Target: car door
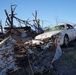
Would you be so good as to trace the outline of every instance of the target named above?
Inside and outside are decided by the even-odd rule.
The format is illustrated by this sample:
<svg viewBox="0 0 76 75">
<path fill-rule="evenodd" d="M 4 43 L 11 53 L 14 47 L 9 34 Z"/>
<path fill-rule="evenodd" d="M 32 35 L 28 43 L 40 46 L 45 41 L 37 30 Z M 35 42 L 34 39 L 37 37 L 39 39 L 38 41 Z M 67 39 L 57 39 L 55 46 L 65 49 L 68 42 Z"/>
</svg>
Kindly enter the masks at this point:
<svg viewBox="0 0 76 75">
<path fill-rule="evenodd" d="M 72 32 L 72 39 L 73 41 L 76 37 L 76 32 L 75 28 L 71 25 L 70 24 L 70 28 Z"/>
<path fill-rule="evenodd" d="M 68 35 L 69 37 L 69 41 L 73 40 L 75 36 L 74 35 L 74 28 L 70 25 L 68 23 L 67 28 Z"/>
</svg>

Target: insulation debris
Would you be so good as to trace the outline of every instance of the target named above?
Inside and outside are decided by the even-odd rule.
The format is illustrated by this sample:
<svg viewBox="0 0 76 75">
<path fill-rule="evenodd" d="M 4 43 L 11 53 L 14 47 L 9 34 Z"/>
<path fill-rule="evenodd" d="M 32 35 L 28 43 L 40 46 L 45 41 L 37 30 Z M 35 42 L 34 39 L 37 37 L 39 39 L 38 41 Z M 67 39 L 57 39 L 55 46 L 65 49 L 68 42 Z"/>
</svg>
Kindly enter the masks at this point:
<svg viewBox="0 0 76 75">
<path fill-rule="evenodd" d="M 1 46 L 0 51 L 0 75 L 2 75 L 6 74 L 7 70 L 12 69 L 10 68 L 15 69 L 16 67 L 15 62 L 13 57 L 14 55 L 14 48 L 12 44 L 13 44 L 14 40 L 11 39 L 11 37 L 9 37 L 5 39 L 0 43 L 0 48 Z"/>
</svg>

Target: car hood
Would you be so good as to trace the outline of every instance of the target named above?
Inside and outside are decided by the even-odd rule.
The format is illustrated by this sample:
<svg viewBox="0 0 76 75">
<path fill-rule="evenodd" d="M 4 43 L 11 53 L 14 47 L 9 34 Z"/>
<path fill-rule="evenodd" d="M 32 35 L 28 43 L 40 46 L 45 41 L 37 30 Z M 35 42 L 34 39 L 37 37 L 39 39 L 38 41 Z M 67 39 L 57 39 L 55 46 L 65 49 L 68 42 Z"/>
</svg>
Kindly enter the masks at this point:
<svg viewBox="0 0 76 75">
<path fill-rule="evenodd" d="M 42 34 L 36 36 L 35 39 L 43 40 L 51 37 L 52 36 L 57 34 L 58 33 L 62 31 L 63 30 L 58 30 L 56 31 L 46 32 Z"/>
</svg>

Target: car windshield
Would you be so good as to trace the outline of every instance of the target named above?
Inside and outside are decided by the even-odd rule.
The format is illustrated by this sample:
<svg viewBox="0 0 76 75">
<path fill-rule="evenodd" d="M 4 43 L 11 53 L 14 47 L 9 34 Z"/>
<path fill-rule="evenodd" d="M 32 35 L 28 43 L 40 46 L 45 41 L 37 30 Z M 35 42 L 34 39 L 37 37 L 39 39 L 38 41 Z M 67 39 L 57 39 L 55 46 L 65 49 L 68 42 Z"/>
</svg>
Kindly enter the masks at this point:
<svg viewBox="0 0 76 75">
<path fill-rule="evenodd" d="M 64 30 L 65 28 L 65 26 L 63 25 L 58 25 L 60 26 L 55 26 L 47 29 L 45 32 L 52 31 L 60 30 Z"/>
</svg>

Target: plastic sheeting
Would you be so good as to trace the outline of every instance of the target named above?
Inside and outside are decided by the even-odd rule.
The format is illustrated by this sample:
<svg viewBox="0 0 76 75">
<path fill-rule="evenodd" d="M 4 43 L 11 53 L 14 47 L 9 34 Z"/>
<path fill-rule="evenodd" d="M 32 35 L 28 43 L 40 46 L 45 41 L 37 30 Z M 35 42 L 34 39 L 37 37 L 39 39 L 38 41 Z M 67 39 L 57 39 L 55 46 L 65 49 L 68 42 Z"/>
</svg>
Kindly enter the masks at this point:
<svg viewBox="0 0 76 75">
<path fill-rule="evenodd" d="M 57 44 L 56 51 L 52 61 L 52 63 L 58 59 L 60 59 L 58 58 L 62 55 L 62 51 L 59 44 Z"/>
</svg>

